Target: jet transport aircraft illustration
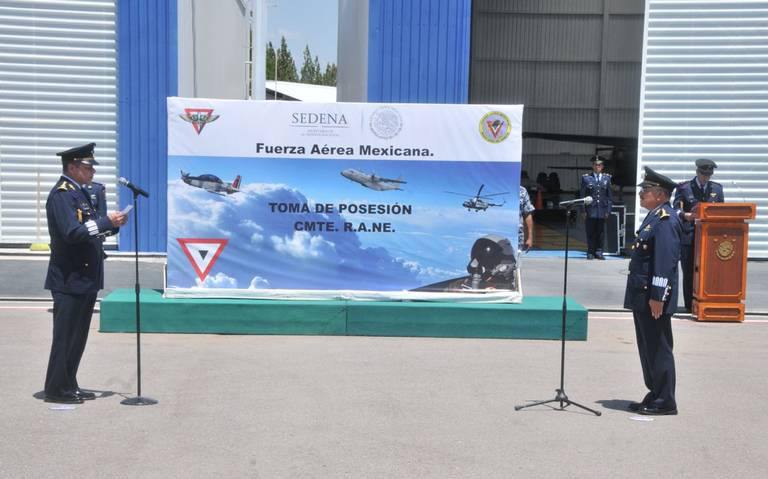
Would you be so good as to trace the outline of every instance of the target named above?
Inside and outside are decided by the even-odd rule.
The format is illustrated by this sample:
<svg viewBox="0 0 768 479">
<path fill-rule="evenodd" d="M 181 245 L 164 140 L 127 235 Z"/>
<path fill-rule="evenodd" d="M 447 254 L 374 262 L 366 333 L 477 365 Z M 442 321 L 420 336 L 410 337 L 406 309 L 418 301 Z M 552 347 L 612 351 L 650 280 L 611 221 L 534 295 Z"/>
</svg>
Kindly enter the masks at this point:
<svg viewBox="0 0 768 479">
<path fill-rule="evenodd" d="M 215 175 L 209 174 L 205 174 L 198 176 L 190 176 L 190 174 L 180 170 L 182 181 L 191 186 L 203 189 L 211 193 L 218 194 L 222 196 L 229 195 L 240 191 L 239 188 L 241 180 L 241 176 L 237 175 L 235 179 L 230 183 L 225 182 Z"/>
<path fill-rule="evenodd" d="M 376 173 L 367 174 L 355 169 L 346 169 L 341 172 L 341 175 L 350 180 L 358 183 L 365 187 L 378 191 L 397 190 L 403 190 L 397 185 L 407 183 L 400 178 L 396 179 L 392 179 L 376 176 Z"/>
</svg>

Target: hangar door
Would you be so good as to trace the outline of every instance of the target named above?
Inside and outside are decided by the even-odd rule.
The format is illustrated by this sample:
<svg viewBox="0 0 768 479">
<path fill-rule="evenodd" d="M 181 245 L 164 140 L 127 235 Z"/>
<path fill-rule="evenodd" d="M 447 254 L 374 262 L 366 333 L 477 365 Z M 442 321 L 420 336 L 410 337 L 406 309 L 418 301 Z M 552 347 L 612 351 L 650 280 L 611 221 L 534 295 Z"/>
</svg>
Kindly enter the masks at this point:
<svg viewBox="0 0 768 479">
<path fill-rule="evenodd" d="M 614 184 L 634 188 L 635 168 L 645 0 L 548 0 L 526 1 L 474 0 L 472 15 L 470 103 L 524 104 L 523 127 L 525 134 L 536 133 L 540 136 L 524 135 L 523 166 L 532 182 L 540 175 L 558 175 L 564 195 L 577 194 L 582 173 L 590 171 L 590 158 L 598 149 L 609 161 L 607 168 L 614 176 Z M 542 139 L 546 135 L 570 138 L 574 141 L 557 141 Z M 633 195 L 628 190 L 627 200 Z"/>
<path fill-rule="evenodd" d="M 116 204 L 116 41 L 115 2 L 111 0 L 90 0 L 86 2 L 62 2 L 31 0 L 0 0 L 0 245 L 9 246 L 48 241 L 45 207 L 47 194 L 61 174 L 61 164 L 55 152 L 93 141 L 97 143 L 96 154 L 98 163 L 95 180 L 106 184 L 110 209 Z"/>
</svg>

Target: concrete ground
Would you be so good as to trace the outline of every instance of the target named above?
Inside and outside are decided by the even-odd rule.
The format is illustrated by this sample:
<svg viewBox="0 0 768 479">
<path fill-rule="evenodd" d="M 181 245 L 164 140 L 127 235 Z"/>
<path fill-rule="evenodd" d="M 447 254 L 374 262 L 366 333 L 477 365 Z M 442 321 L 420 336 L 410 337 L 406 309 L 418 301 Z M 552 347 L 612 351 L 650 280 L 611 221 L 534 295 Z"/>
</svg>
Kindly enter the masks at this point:
<svg viewBox="0 0 768 479">
<path fill-rule="evenodd" d="M 82 386 L 99 392 L 99 399 L 63 410 L 40 400 L 51 335 L 50 294 L 41 288 L 47 265 L 47 256 L 7 255 L 0 257 L 0 379 L 5 391 L 0 416 L 4 434 L 0 444 L 0 478 L 72 477 L 321 477 L 326 478 L 602 477 L 763 478 L 768 467 L 768 448 L 764 446 L 768 421 L 762 407 L 768 388 L 762 371 L 768 359 L 768 298 L 763 292 L 768 282 L 768 262 L 748 263 L 747 321 L 739 324 L 699 323 L 679 314 L 674 323 L 679 416 L 647 419 L 625 411 L 628 401 L 641 399 L 644 393 L 631 316 L 621 309 L 628 260 L 599 261 L 569 259 L 569 295 L 590 309 L 588 341 L 567 343 L 565 386 L 570 399 L 603 412 L 600 418 L 572 406 L 561 412 L 545 405 L 515 412 L 513 406 L 553 398 L 559 385 L 560 347 L 559 341 L 343 337 L 184 335 L 142 334 L 142 392 L 160 404 L 142 407 L 122 406 L 120 400 L 137 394 L 135 334 L 99 334 L 96 313 L 79 377 Z M 525 295 L 562 295 L 562 258 L 530 255 L 523 260 L 523 287 Z M 107 263 L 106 290 L 133 286 L 133 258 L 114 254 Z M 143 257 L 140 268 L 143 288 L 163 288 L 163 258 Z"/>
<path fill-rule="evenodd" d="M 142 335 L 142 393 L 159 401 L 155 406 L 122 406 L 119 400 L 136 394 L 135 335 L 98 333 L 97 313 L 79 376 L 81 386 L 98 391 L 99 398 L 67 410 L 39 400 L 52 330 L 48 302 L 0 302 L 0 376 L 4 389 L 0 420 L 4 433 L 0 446 L 0 478 L 178 477 L 461 478 L 471 477 L 564 478 L 670 477 L 689 478 L 763 478 L 768 467 L 768 448 L 764 447 L 768 418 L 762 408 L 768 392 L 763 370 L 768 360 L 768 317 L 753 316 L 741 324 L 699 323 L 684 319 L 674 320 L 679 415 L 647 419 L 624 410 L 629 400 L 639 400 L 644 393 L 631 318 L 627 313 L 590 312 L 589 341 L 567 343 L 565 385 L 569 398 L 602 412 L 601 418 L 572 406 L 563 412 L 544 405 L 516 412 L 512 406 L 553 397 L 559 384 L 560 343 L 556 341 L 292 336 Z"/>
</svg>

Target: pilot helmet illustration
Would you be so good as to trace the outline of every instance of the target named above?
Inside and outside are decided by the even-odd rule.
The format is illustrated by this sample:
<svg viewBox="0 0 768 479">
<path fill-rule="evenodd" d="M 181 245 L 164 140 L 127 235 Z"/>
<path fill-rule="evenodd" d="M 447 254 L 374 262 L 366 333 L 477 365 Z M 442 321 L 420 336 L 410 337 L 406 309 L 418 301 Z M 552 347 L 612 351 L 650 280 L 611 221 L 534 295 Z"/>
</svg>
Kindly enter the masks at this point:
<svg viewBox="0 0 768 479">
<path fill-rule="evenodd" d="M 516 268 L 516 261 L 513 247 L 508 239 L 500 236 L 491 234 L 481 237 L 473 244 L 467 269 L 470 275 L 472 288 L 477 289 L 481 287 L 481 282 L 488 283 L 514 285 L 514 276 Z"/>
</svg>

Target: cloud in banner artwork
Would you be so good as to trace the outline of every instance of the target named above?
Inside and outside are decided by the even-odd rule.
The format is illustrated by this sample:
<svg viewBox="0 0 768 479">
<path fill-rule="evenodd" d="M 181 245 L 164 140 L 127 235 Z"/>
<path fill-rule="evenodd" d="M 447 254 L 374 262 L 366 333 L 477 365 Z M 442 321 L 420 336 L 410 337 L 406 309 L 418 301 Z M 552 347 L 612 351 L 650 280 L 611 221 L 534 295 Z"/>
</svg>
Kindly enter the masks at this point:
<svg viewBox="0 0 768 479">
<path fill-rule="evenodd" d="M 364 247 L 356 233 L 334 233 L 298 231 L 294 228 L 295 220 L 342 223 L 346 220 L 337 213 L 276 214 L 268 208 L 269 203 L 310 204 L 300 191 L 283 184 L 243 184 L 240 193 L 224 197 L 189 187 L 176 179 L 168 184 L 169 218 L 174 219 L 168 226 L 169 243 L 168 254 L 168 286 L 173 287 L 239 288 L 258 289 L 350 289 L 350 285 L 359 290 L 398 290 L 415 288 L 431 279 L 421 277 L 414 262 L 394 256 L 382 247 Z M 199 280 L 184 254 L 175 242 L 175 238 L 223 238 L 229 241 L 204 281 Z"/>
</svg>

